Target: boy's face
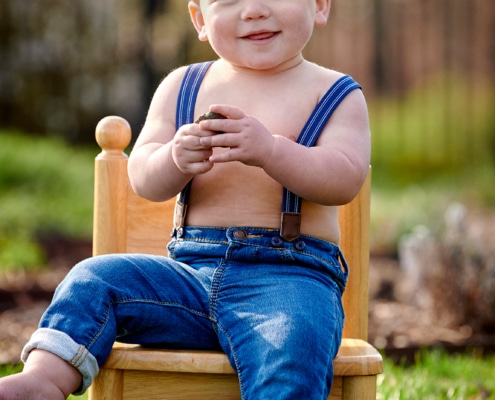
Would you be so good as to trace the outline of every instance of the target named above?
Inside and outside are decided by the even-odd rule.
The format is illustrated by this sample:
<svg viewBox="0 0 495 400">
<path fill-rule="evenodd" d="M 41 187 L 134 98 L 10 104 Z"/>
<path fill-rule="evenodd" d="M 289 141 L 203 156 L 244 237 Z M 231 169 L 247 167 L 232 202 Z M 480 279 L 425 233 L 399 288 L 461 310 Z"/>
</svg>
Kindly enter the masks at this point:
<svg viewBox="0 0 495 400">
<path fill-rule="evenodd" d="M 301 52 L 311 36 L 314 26 L 322 26 L 326 23 L 330 8 L 331 0 L 195 0 L 189 2 L 189 9 L 192 21 L 198 32 L 200 40 L 209 41 L 211 46 L 219 56 L 235 65 L 255 69 L 272 69 L 288 62 L 300 62 L 302 58 Z"/>
</svg>

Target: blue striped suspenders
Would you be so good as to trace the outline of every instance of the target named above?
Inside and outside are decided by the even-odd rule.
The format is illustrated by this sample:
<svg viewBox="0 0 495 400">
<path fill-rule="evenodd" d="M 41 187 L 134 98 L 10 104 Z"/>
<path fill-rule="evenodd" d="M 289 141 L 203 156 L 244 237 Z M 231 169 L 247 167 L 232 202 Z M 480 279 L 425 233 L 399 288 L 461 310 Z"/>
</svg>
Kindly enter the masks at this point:
<svg viewBox="0 0 495 400">
<path fill-rule="evenodd" d="M 317 105 L 304 127 L 298 138 L 297 143 L 307 147 L 312 147 L 332 114 L 346 95 L 355 89 L 362 88 L 349 76 L 343 76 L 329 89 Z M 298 238 L 300 234 L 301 213 L 301 207 L 302 199 L 284 187 L 281 219 L 280 236 L 288 241 L 292 241 Z"/>
<path fill-rule="evenodd" d="M 313 146 L 324 127 L 334 111 L 347 94 L 356 89 L 362 88 L 349 76 L 343 76 L 331 87 L 320 101 L 308 120 L 299 136 L 297 143 L 309 147 Z M 176 120 L 176 131 L 180 126 L 193 122 L 197 95 L 202 81 L 212 62 L 191 64 L 186 71 L 180 88 L 177 105 Z M 301 209 L 301 198 L 284 187 L 283 195 L 280 234 L 286 241 L 293 241 L 300 235 Z M 191 180 L 182 191 L 177 199 L 174 220 L 174 228 L 172 235 L 178 237 L 182 237 L 187 207 L 187 203 L 191 185 Z"/>
<path fill-rule="evenodd" d="M 183 125 L 193 123 L 194 119 L 195 104 L 201 83 L 207 71 L 213 62 L 191 64 L 186 71 L 180 86 L 176 109 L 176 132 Z M 172 237 L 182 237 L 187 209 L 187 205 L 192 181 L 189 181 L 179 195 L 175 205 L 174 218 L 174 227 L 171 234 Z"/>
</svg>

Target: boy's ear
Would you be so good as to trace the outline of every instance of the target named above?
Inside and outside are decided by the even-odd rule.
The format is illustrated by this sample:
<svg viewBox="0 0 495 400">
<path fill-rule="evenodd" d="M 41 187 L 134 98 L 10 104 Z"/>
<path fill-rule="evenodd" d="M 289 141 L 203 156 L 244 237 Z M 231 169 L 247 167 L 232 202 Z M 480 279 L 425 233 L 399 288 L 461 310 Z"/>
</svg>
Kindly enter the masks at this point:
<svg viewBox="0 0 495 400">
<path fill-rule="evenodd" d="M 194 1 L 190 1 L 188 4 L 188 8 L 191 20 L 194 26 L 198 33 L 199 41 L 207 41 L 208 39 L 204 20 L 202 12 L 200 6 L 198 1 L 198 3 Z"/>
<path fill-rule="evenodd" d="M 315 0 L 316 2 L 316 6 L 315 25 L 321 27 L 326 25 L 330 13 L 331 5 L 331 0 Z"/>
</svg>

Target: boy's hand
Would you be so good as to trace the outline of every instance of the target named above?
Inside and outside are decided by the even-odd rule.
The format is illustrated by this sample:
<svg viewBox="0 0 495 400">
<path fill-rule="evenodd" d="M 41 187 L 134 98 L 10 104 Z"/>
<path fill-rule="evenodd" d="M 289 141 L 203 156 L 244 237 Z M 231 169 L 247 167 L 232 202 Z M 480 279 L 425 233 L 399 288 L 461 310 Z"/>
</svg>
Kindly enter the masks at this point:
<svg viewBox="0 0 495 400">
<path fill-rule="evenodd" d="M 214 119 L 204 120 L 199 123 L 199 127 L 203 130 L 210 133 L 210 135 L 205 135 L 200 138 L 200 144 L 208 148 L 218 147 L 229 148 L 226 150 L 209 156 L 209 163 L 217 163 L 235 161 L 239 161 L 247 165 L 263 167 L 270 157 L 274 140 L 272 134 L 255 118 L 245 114 L 240 108 L 224 105 L 211 105 L 210 111 L 227 117 L 227 119 Z M 224 133 L 220 135 L 211 135 L 212 132 L 219 131 Z"/>
<path fill-rule="evenodd" d="M 211 145 L 204 145 L 199 142 L 202 138 L 214 135 L 214 132 L 200 128 L 197 123 L 184 125 L 179 129 L 174 137 L 172 145 L 172 156 L 176 165 L 181 172 L 194 175 L 208 172 L 213 166 L 213 162 L 209 160 L 213 153 Z"/>
</svg>

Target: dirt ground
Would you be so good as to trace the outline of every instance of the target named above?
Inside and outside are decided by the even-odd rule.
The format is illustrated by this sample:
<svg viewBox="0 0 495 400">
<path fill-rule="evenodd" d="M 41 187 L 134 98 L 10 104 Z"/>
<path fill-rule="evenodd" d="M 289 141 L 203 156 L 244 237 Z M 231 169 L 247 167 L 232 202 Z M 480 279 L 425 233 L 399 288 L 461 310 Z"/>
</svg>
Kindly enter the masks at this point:
<svg viewBox="0 0 495 400">
<path fill-rule="evenodd" d="M 73 241 L 57 237 L 41 240 L 41 244 L 46 252 L 50 267 L 41 271 L 26 273 L 21 271 L 15 272 L 0 273 L 0 364 L 14 364 L 19 362 L 19 357 L 23 346 L 37 327 L 38 322 L 42 314 L 47 307 L 56 287 L 74 264 L 91 255 L 91 242 Z"/>
</svg>

